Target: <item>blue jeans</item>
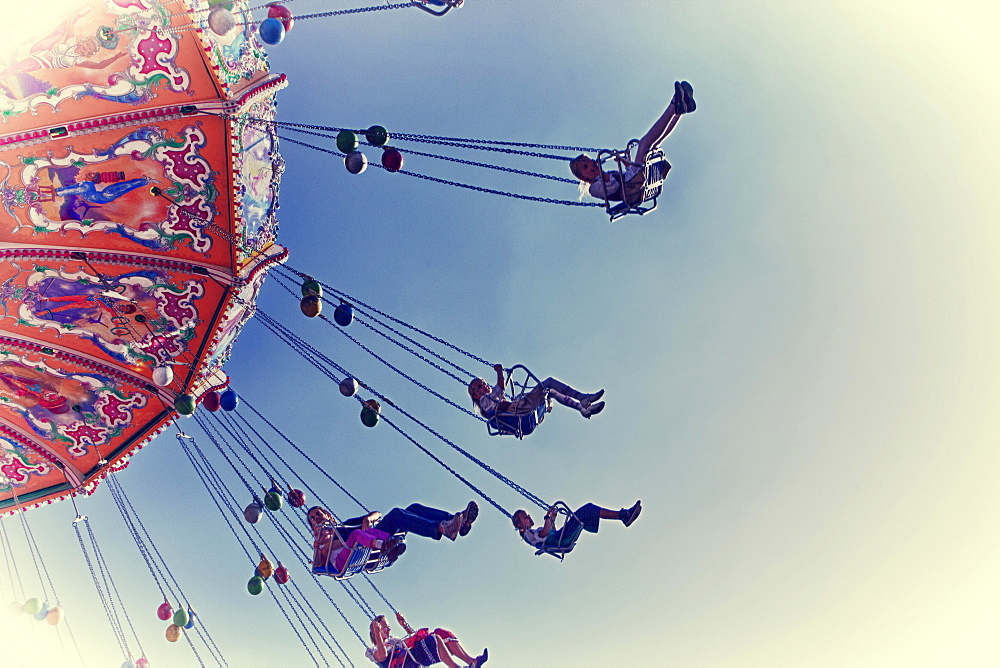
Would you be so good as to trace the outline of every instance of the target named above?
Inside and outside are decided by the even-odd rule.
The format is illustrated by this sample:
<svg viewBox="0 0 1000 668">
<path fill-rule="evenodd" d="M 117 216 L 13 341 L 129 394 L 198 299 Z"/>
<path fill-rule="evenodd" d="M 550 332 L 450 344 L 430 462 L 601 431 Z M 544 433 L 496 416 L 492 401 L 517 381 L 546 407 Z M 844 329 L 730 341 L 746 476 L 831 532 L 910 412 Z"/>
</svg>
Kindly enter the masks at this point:
<svg viewBox="0 0 1000 668">
<path fill-rule="evenodd" d="M 406 509 L 394 508 L 374 527 L 389 534 L 404 531 L 437 540 L 441 537 L 439 526 L 441 522 L 452 518 L 454 514 L 415 503 L 410 505 Z"/>
</svg>

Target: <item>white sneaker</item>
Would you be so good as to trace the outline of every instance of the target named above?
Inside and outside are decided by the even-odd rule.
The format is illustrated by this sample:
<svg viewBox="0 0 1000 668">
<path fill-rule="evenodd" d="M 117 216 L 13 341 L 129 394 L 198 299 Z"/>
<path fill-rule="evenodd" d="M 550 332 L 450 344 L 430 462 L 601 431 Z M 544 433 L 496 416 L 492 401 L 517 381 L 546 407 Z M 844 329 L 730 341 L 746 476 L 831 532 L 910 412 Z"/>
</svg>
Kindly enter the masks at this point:
<svg viewBox="0 0 1000 668">
<path fill-rule="evenodd" d="M 440 530 L 443 536 L 447 537 L 450 541 L 455 541 L 464 522 L 464 517 L 463 513 L 458 513 L 451 518 L 440 523 Z"/>
</svg>

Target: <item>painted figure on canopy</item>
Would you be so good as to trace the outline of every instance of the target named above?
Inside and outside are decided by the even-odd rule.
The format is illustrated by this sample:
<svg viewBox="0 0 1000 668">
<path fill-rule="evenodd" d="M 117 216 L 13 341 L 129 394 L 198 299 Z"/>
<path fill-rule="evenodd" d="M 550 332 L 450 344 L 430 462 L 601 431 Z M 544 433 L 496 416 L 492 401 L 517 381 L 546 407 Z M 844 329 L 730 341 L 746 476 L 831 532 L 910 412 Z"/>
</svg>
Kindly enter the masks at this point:
<svg viewBox="0 0 1000 668">
<path fill-rule="evenodd" d="M 22 325 L 55 329 L 62 335 L 70 334 L 89 340 L 116 359 L 130 363 L 168 361 L 184 354 L 187 349 L 189 335 L 199 322 L 196 302 L 204 293 L 204 287 L 194 279 L 175 285 L 167 273 L 154 270 L 141 270 L 98 279 L 87 271 L 74 272 L 55 268 L 40 267 L 22 268 L 19 263 L 11 263 L 10 268 L 19 272 L 0 286 L 0 294 L 17 293 L 22 303 L 17 313 L 6 310 L 6 317 L 19 319 Z"/>
<path fill-rule="evenodd" d="M 84 403 L 91 399 L 93 394 L 83 383 L 71 378 L 61 378 L 16 361 L 0 361 L 0 401 L 7 405 L 15 406 L 26 412 L 30 412 L 48 419 L 60 420 L 56 417 L 71 412 L 70 406 Z"/>
<path fill-rule="evenodd" d="M 118 43 L 117 35 L 113 33 L 100 39 L 92 34 L 88 34 L 79 27 L 83 19 L 91 12 L 91 7 L 86 7 L 65 21 L 49 35 L 30 46 L 28 57 L 12 65 L 0 72 L 0 79 L 4 79 L 13 75 L 32 72 L 42 69 L 54 69 L 75 68 L 100 70 L 129 54 L 125 51 L 105 57 L 99 53 L 104 49 L 114 49 Z"/>
<path fill-rule="evenodd" d="M 66 373 L 54 367 L 50 368 L 43 362 L 29 362 L 10 352 L 0 353 L 0 409 L 5 408 L 20 416 L 23 421 L 6 417 L 7 421 L 27 427 L 38 437 L 62 448 L 72 457 L 84 456 L 90 446 L 105 444 L 131 425 L 133 411 L 145 405 L 147 400 L 140 392 L 108 377 L 95 373 Z"/>
</svg>

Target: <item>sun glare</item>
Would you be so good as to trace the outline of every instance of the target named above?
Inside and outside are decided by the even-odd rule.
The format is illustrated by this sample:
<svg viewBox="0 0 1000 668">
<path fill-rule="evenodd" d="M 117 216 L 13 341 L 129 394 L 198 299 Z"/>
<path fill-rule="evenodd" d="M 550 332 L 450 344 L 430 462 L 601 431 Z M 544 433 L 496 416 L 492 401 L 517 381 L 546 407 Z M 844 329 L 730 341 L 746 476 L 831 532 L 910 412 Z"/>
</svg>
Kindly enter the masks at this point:
<svg viewBox="0 0 1000 668">
<path fill-rule="evenodd" d="M 0 23 L 0 61 L 16 58 L 19 52 L 30 40 L 40 38 L 57 26 L 59 18 L 71 15 L 72 11 L 84 3 L 79 0 L 40 0 L 36 2 L 4 2 L 3 19 Z"/>
<path fill-rule="evenodd" d="M 56 629 L 43 621 L 36 621 L 23 614 L 12 616 L 8 610 L 0 608 L 0 666 L 7 668 L 62 668 L 79 666 L 79 662 L 74 653 L 73 644 L 63 627 L 61 640 Z"/>
</svg>

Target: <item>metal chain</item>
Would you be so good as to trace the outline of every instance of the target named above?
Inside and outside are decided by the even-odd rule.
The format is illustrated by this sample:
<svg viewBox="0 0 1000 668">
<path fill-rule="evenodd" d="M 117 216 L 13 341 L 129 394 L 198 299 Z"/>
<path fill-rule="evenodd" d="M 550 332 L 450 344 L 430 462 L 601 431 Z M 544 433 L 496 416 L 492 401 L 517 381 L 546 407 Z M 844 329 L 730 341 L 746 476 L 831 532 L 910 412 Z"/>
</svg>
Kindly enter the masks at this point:
<svg viewBox="0 0 1000 668">
<path fill-rule="evenodd" d="M 451 156 L 447 156 L 419 151 L 411 149 L 406 149 L 399 152 L 424 157 L 428 157 L 460 164 L 527 176 L 564 183 L 577 184 L 578 180 L 503 166 L 462 159 Z M 531 156 L 535 157 L 552 158 L 564 161 L 567 160 L 561 156 L 550 156 L 542 154 L 489 147 L 480 147 L 444 142 L 426 142 L 440 145 L 464 148 L 470 148 Z M 359 142 L 359 143 L 377 148 L 367 142 Z"/>
<path fill-rule="evenodd" d="M 41 552 L 37 550 L 37 546 L 32 539 L 32 533 L 23 508 L 16 492 L 13 491 L 13 484 L 11 489 L 17 512 L 31 557 L 45 598 L 49 598 L 49 594 L 44 580 L 39 562 L 45 563 L 41 557 Z"/>
<path fill-rule="evenodd" d="M 449 472 L 473 491 L 507 517 L 511 518 L 511 513 L 470 481 L 464 477 L 454 469 L 404 431 L 404 430 L 383 414 L 382 419 L 386 423 L 442 467 Z"/>
<path fill-rule="evenodd" d="M 13 556 L 13 549 L 7 534 L 6 525 L 4 522 L 4 518 L 0 518 L 0 545 L 4 550 L 5 561 L 7 566 L 8 574 L 12 584 L 12 592 L 16 594 L 16 590 L 20 590 L 20 597 L 23 601 L 27 598 L 24 590 L 16 560 Z"/>
<path fill-rule="evenodd" d="M 36 567 L 40 564 L 42 573 L 44 573 L 45 579 L 43 583 L 47 580 L 48 586 L 52 593 L 53 600 L 58 604 L 59 597 L 56 591 L 54 583 L 49 573 L 44 559 L 40 558 L 42 553 L 39 547 L 25 515 L 25 511 L 22 509 L 19 514 L 26 530 L 25 533 L 29 543 L 29 547 L 33 553 L 39 555 Z M 15 501 L 20 505 L 19 501 L 16 494 L 14 494 Z M 39 576 L 41 580 L 41 572 Z"/>
<path fill-rule="evenodd" d="M 468 377 L 475 377 L 472 373 L 426 346 L 389 325 L 378 318 L 357 309 L 356 313 L 360 323 L 363 316 L 369 319 L 432 356 Z M 463 385 L 467 384 L 466 380 L 417 353 L 367 323 L 361 323 L 385 338 L 418 357 L 459 382 Z M 327 303 L 336 306 L 329 299 L 321 298 Z"/>
<path fill-rule="evenodd" d="M 377 323 L 381 326 L 436 358 L 442 362 L 462 373 L 465 377 L 459 377 L 435 363 L 429 360 L 425 360 L 434 367 L 458 381 L 464 386 L 468 384 L 465 378 L 474 377 L 475 375 L 462 367 L 439 354 L 389 325 L 370 315 L 359 312 L 359 322 L 361 319 L 361 314 Z M 406 349 L 406 347 L 393 340 L 382 332 L 377 332 L 381 335 Z M 422 356 L 414 352 L 414 354 L 424 359 Z"/>
<path fill-rule="evenodd" d="M 469 138 L 462 138 L 406 133 L 393 132 L 388 135 L 393 139 L 429 143 L 438 143 L 482 150 L 492 150 L 515 154 L 559 160 L 567 160 L 566 156 L 558 156 L 513 150 L 507 151 L 489 146 L 514 146 L 552 150 L 560 150 L 574 152 L 592 152 L 596 153 L 609 150 L 599 148 L 517 142 Z M 296 123 L 284 121 L 272 121 L 284 127 L 298 127 L 335 132 L 349 130 L 357 134 L 364 135 L 366 131 L 355 129 Z M 266 119 L 259 119 L 268 122 L 273 122 Z M 487 146 L 475 146 L 481 144 Z"/>
<path fill-rule="evenodd" d="M 429 333 L 417 327 L 383 312 L 327 284 L 318 281 L 320 285 L 333 294 L 341 296 L 352 304 L 360 306 L 411 330 L 416 332 L 469 358 L 488 366 L 494 366 L 490 362 L 451 343 Z M 288 264 L 278 265 L 279 270 L 288 270 L 302 279 L 307 279 L 311 277 L 295 269 Z"/>
<path fill-rule="evenodd" d="M 251 485 L 250 483 L 229 456 L 223 446 L 224 440 L 220 432 L 213 429 L 209 429 L 208 423 L 199 415 L 196 412 L 193 416 L 196 422 L 202 429 L 243 483 L 249 493 L 254 501 L 260 502 L 260 498 L 256 491 L 256 480 L 254 481 L 255 485 Z"/>
<path fill-rule="evenodd" d="M 305 597 L 295 581 L 291 581 L 291 585 L 298 593 L 301 600 L 312 613 L 311 617 L 307 615 L 304 617 L 316 632 L 321 640 L 330 652 L 338 661 L 343 666 L 343 662 L 337 653 L 327 640 L 327 634 L 334 642 L 346 658 L 347 654 L 328 628 L 325 635 L 323 629 L 318 626 L 316 621 L 319 617 L 319 615 Z M 282 516 L 279 514 L 273 514 L 274 525 L 279 534 L 293 552 L 297 549 L 302 552 L 301 545 L 293 538 L 288 530 L 281 522 Z M 254 527 L 266 551 L 272 554 L 276 554 L 274 548 L 270 546 L 257 529 L 258 528 Z M 310 633 L 310 639 L 320 656 L 324 654 Z M 290 602 L 289 595 L 283 588 L 280 593 Z M 296 611 L 296 615 L 305 630 L 306 625 Z M 230 493 L 231 500 L 235 502 L 235 500 Z M 203 423 L 201 428 L 205 429 Z M 235 451 L 236 450 L 230 446 Z"/>
<path fill-rule="evenodd" d="M 368 390 L 392 405 L 401 413 L 474 463 L 523 496 L 543 509 L 549 507 L 543 500 L 459 446 L 403 409 L 369 386 L 366 386 Z M 504 508 L 419 443 L 383 415 L 383 419 L 404 436 L 492 505 L 509 517 L 511 516 Z M 274 322 L 275 327 L 281 327 L 299 342 L 301 349 L 290 343 L 289 345 L 335 382 L 339 381 L 315 361 L 305 355 L 302 350 L 307 350 L 335 366 L 334 362 L 278 323 Z M 342 368 L 338 370 L 347 375 Z"/>
<path fill-rule="evenodd" d="M 465 408 L 409 375 L 383 358 L 350 334 L 345 329 L 338 326 L 320 313 L 318 317 L 350 340 L 370 355 L 404 378 L 416 385 L 420 388 L 457 409 L 477 419 L 485 420 L 471 411 Z M 364 321 L 358 320 L 360 324 L 383 336 L 386 336 Z M 433 365 L 433 363 L 412 350 L 396 342 L 400 346 L 429 363 Z M 294 296 L 296 294 L 290 288 L 275 277 L 277 283 L 287 290 Z M 461 379 L 449 373 L 461 383 Z M 437 367 L 447 373 L 443 368 Z"/>
<path fill-rule="evenodd" d="M 345 581 L 341 580 L 340 583 L 343 589 L 365 615 L 368 616 L 368 609 L 371 607 L 366 608 L 367 603 L 362 603 L 362 601 L 350 590 Z"/>
<path fill-rule="evenodd" d="M 348 619 L 346 615 L 338 604 L 334 600 L 327 589 L 318 585 L 318 588 L 321 590 L 328 601 L 336 610 L 345 623 L 351 630 L 364 647 L 368 647 L 367 643 Z"/>
<path fill-rule="evenodd" d="M 469 138 L 461 138 L 416 134 L 400 133 L 392 132 L 391 137 L 414 141 L 427 141 L 431 140 L 468 143 L 473 144 L 490 144 L 500 146 L 516 146 L 552 150 L 591 152 L 599 152 L 606 149 L 586 147 L 505 141 Z M 557 159 L 565 159 L 559 155 Z"/>
<path fill-rule="evenodd" d="M 568 206 L 591 207 L 603 207 L 604 204 L 543 197 L 531 196 L 452 181 L 400 169 L 393 172 L 451 186 L 459 187 L 475 191 L 518 199 L 543 203 L 558 204 Z M 344 154 L 332 150 L 319 147 L 282 135 L 278 135 L 281 140 L 340 157 L 344 157 Z M 374 167 L 384 169 L 380 164 L 370 163 Z"/>
<path fill-rule="evenodd" d="M 364 316 L 360 314 L 356 314 L 356 320 L 359 324 L 403 349 L 457 381 L 464 386 L 468 383 L 462 378 L 438 364 L 434 362 L 415 350 L 390 337 L 365 320 Z"/>
<path fill-rule="evenodd" d="M 241 397 L 243 403 L 261 419 L 266 424 L 291 446 L 311 464 L 350 498 L 367 514 L 369 510 L 362 502 L 353 495 L 328 473 L 314 460 L 304 451 L 257 410 L 245 397 Z"/>
<path fill-rule="evenodd" d="M 111 624 L 122 655 L 128 658 L 131 654 L 124 645 L 121 635 L 120 623 L 110 609 L 93 564 L 80 531 L 78 522 L 73 522 L 74 526 L 80 546 L 103 607 L 104 607 L 106 616 Z M 89 523 L 86 517 L 81 520 L 88 524 L 89 531 Z"/>
<path fill-rule="evenodd" d="M 162 574 L 154 570 L 155 564 L 151 554 L 143 541 L 130 517 L 125 510 L 113 486 L 112 481 L 116 479 L 113 475 L 108 478 L 112 497 L 120 513 L 133 540 L 136 544 L 143 559 L 156 585 L 164 599 L 168 599 L 168 594 L 164 589 L 163 582 L 161 582 Z M 173 596 L 173 592 L 170 592 L 170 596 Z"/>
<path fill-rule="evenodd" d="M 230 447 L 235 456 L 239 456 L 235 447 L 231 444 L 234 442 L 242 448 L 242 449 L 261 470 L 265 478 L 274 481 L 279 477 L 276 472 L 269 471 L 267 467 L 256 455 L 253 450 L 248 444 L 248 437 L 243 433 L 236 433 L 241 431 L 234 423 L 234 421 L 229 417 L 228 412 L 220 413 L 211 413 L 211 417 L 215 419 L 216 423 L 220 426 L 228 433 L 231 438 Z M 249 474 L 253 475 L 248 464 L 241 459 Z"/>
<path fill-rule="evenodd" d="M 342 581 L 347 588 L 354 592 L 358 597 L 360 601 L 364 604 L 364 610 L 369 617 L 373 619 L 376 615 L 376 612 L 372 606 L 367 602 L 354 583 L 350 580 Z"/>
<path fill-rule="evenodd" d="M 395 614 L 399 612 L 395 607 L 388 599 L 379 589 L 374 583 L 367 573 L 364 575 L 369 584 L 389 607 Z"/>
<path fill-rule="evenodd" d="M 297 593 L 299 598 L 311 614 L 306 616 L 310 623 L 326 646 L 342 666 L 345 666 L 340 657 L 327 640 L 326 635 L 331 639 L 346 659 L 347 653 L 327 627 L 325 635 L 317 625 L 317 620 L 321 617 L 302 591 L 295 579 L 290 579 L 288 584 Z M 279 513 L 274 513 L 274 526 L 278 533 L 293 553 L 298 552 L 299 556 L 299 561 L 308 571 L 308 556 L 301 544 L 301 540 L 296 540 L 288 529 L 282 523 L 283 516 Z"/>
<path fill-rule="evenodd" d="M 138 647 L 140 655 L 144 656 L 145 652 L 142 646 L 137 633 L 131 620 L 121 596 L 113 579 L 110 575 L 110 570 L 96 541 L 94 545 L 94 550 L 98 563 L 108 574 L 108 580 L 110 583 L 109 598 L 110 600 L 112 592 L 117 600 L 123 616 L 133 637 L 134 637 Z M 195 656 L 200 666 L 204 668 L 204 664 L 201 660 L 197 652 L 195 651 Z M 122 634 L 125 635 L 125 630 L 122 626 Z M 115 599 L 111 599 L 113 605 Z M 90 529 L 88 522 L 88 532 Z"/>
<path fill-rule="evenodd" d="M 152 561 L 159 575 L 165 582 L 170 581 L 167 585 L 172 597 L 179 601 L 183 601 L 186 605 L 190 605 L 190 600 L 184 592 L 179 582 L 170 569 L 166 560 L 159 551 L 149 533 L 117 478 L 112 474 L 109 485 L 113 497 L 117 488 L 116 503 L 120 503 L 119 510 L 125 518 L 128 513 L 133 519 L 138 539 L 148 545 L 149 555 L 157 557 Z M 196 632 L 202 640 L 214 660 L 221 665 L 228 665 L 218 647 L 209 633 L 203 621 Z M 200 664 L 204 665 L 189 634 L 184 634 L 185 639 Z M 159 559 L 163 566 L 163 573 L 155 560 Z M 169 587 L 172 582 L 173 588 Z"/>
<path fill-rule="evenodd" d="M 476 486 L 419 443 L 387 418 L 383 416 L 383 419 L 401 434 L 475 492 L 505 515 L 510 517 L 509 513 L 501 506 Z M 306 354 L 307 349 L 312 347 L 303 342 L 301 349 L 288 341 L 290 346 L 304 358 L 322 371 L 337 383 L 337 379 L 332 376 L 315 361 Z M 424 427 L 443 440 L 448 441 L 408 413 L 396 406 L 397 410 Z M 491 471 L 499 479 L 504 480 L 503 476 L 489 468 L 485 463 L 479 463 L 485 469 Z M 370 387 L 367 388 L 377 396 L 389 403 L 387 398 Z M 310 354 L 323 355 L 313 349 Z M 479 461 L 467 453 L 465 454 L 474 461 Z M 509 484 L 516 489 L 516 484 L 511 481 Z M 453 444 L 459 451 L 465 452 Z"/>
<path fill-rule="evenodd" d="M 572 184 L 578 183 L 577 179 L 572 179 L 546 174 L 464 159 L 419 151 L 411 149 L 406 149 L 399 152 L 411 155 L 433 158 L 465 165 L 483 168 Z M 426 141 L 426 143 L 462 148 L 485 150 L 536 157 L 555 159 L 562 161 L 569 160 L 562 156 L 557 156 L 484 146 L 478 146 L 439 141 Z M 332 136 L 299 128 L 277 121 L 270 121 L 276 125 L 300 133 L 327 139 L 336 139 Z M 368 142 L 359 141 L 360 144 L 376 148 L 380 148 Z"/>
<path fill-rule="evenodd" d="M 427 385 L 419 381 L 406 373 L 375 352 L 370 348 L 354 337 L 343 328 L 339 327 L 322 314 L 317 316 L 350 340 L 363 350 L 405 379 L 437 398 L 462 412 L 480 420 L 485 421 L 485 419 L 434 390 Z M 362 325 L 367 324 L 359 320 Z"/>
<path fill-rule="evenodd" d="M 327 637 L 333 642 L 350 665 L 354 665 L 347 653 L 333 634 L 328 628 L 321 627 L 319 623 L 320 615 L 311 603 L 299 586 L 296 580 L 290 578 L 289 583 L 298 595 L 299 601 L 304 604 L 311 616 L 307 613 L 306 618 L 310 621 L 310 625 L 316 630 L 320 638 L 330 652 L 343 668 L 345 664 L 340 655 L 328 642 Z M 287 543 L 290 538 L 285 538 Z M 325 628 L 326 634 L 322 633 Z M 286 598 L 291 598 L 289 594 Z"/>
<path fill-rule="evenodd" d="M 117 597 L 120 605 L 122 605 L 122 614 L 127 616 L 118 593 L 106 561 L 103 556 L 96 538 L 88 521 L 85 521 L 87 530 L 90 538 L 96 564 L 103 581 L 108 601 L 108 606 L 111 610 L 118 628 L 126 654 L 131 658 L 132 654 L 125 635 L 125 630 L 121 623 L 112 593 L 112 590 Z"/>
<path fill-rule="evenodd" d="M 394 406 L 397 410 L 443 442 L 447 444 L 468 459 L 529 500 L 544 509 L 551 506 L 542 499 L 475 456 L 398 406 Z"/>
<path fill-rule="evenodd" d="M 412 2 L 382 5 L 302 15 L 293 17 L 296 22 L 315 18 L 322 18 L 379 11 L 412 7 Z M 178 34 L 202 29 L 199 25 L 192 23 L 188 25 L 175 27 L 157 27 L 164 32 L 171 34 Z M 139 24 L 125 24 L 124 27 L 113 31 L 118 33 L 141 28 Z M 251 21 L 243 23 L 235 23 L 233 27 L 256 27 L 263 21 Z M 268 6 L 262 5 L 250 11 Z"/>
<path fill-rule="evenodd" d="M 218 474 L 194 439 L 187 435 L 178 434 L 178 440 L 202 481 L 231 531 L 247 557 L 254 564 L 256 560 L 247 549 L 232 526 L 229 515 L 221 506 L 218 499 L 220 498 L 227 502 L 232 512 L 236 512 L 235 499 L 226 487 L 222 485 Z M 268 588 L 269 592 L 303 647 L 314 663 L 318 667 L 322 665 L 316 658 L 300 633 L 298 628 L 289 615 L 286 608 L 290 608 L 304 631 L 306 627 L 295 607 L 283 588 L 279 588 L 286 599 L 287 606 L 283 606 L 272 589 Z M 189 440 L 193 448 L 198 452 L 205 468 L 204 472 L 199 468 L 193 455 L 189 451 L 183 439 Z M 256 551 L 262 552 L 251 534 L 242 523 L 237 522 L 244 532 Z M 306 633 L 320 657 L 323 654 L 315 640 L 311 635 Z M 213 495 L 210 480 L 215 484 L 215 492 Z M 267 551 L 273 553 L 265 543 Z M 258 531 L 258 538 L 262 538 Z"/>
<path fill-rule="evenodd" d="M 321 497 L 308 483 L 297 474 L 289 463 L 284 458 L 249 422 L 241 413 L 233 411 L 233 415 L 244 425 L 239 427 L 242 431 L 243 426 L 255 435 L 260 442 L 287 468 L 291 471 L 296 480 L 296 484 L 302 485 L 311 495 L 315 499 L 317 504 L 325 507 L 328 505 Z M 249 440 L 249 435 L 244 432 Z"/>
<path fill-rule="evenodd" d="M 319 18 L 374 12 L 379 11 L 413 7 L 412 2 L 403 2 L 399 3 L 382 5 L 348 9 L 303 15 L 294 17 L 294 21 L 308 20 L 306 19 Z"/>
</svg>

